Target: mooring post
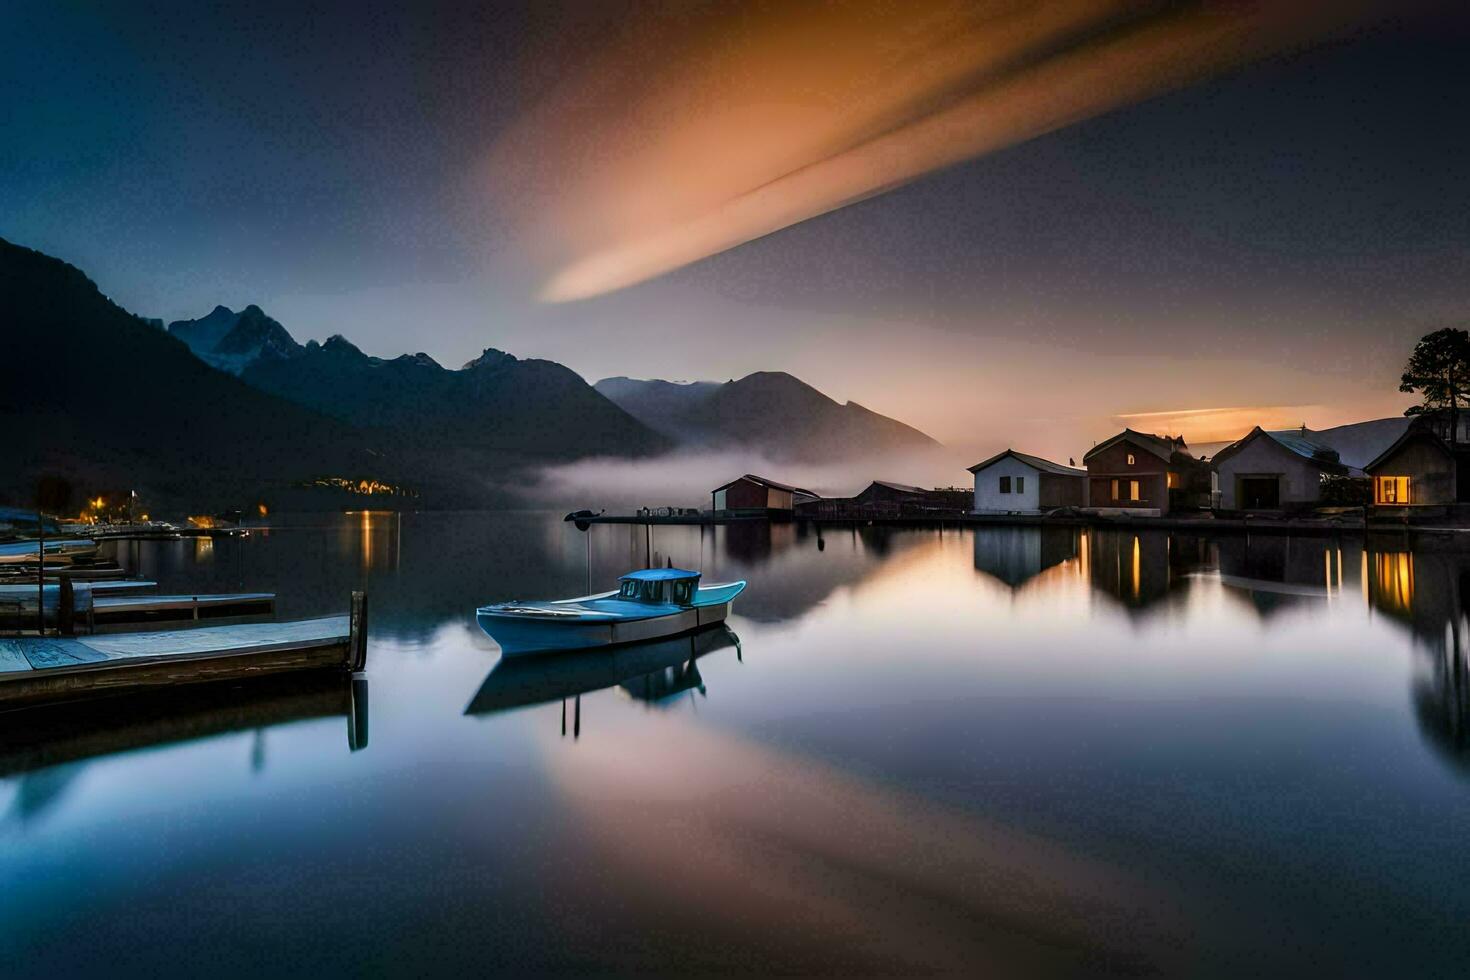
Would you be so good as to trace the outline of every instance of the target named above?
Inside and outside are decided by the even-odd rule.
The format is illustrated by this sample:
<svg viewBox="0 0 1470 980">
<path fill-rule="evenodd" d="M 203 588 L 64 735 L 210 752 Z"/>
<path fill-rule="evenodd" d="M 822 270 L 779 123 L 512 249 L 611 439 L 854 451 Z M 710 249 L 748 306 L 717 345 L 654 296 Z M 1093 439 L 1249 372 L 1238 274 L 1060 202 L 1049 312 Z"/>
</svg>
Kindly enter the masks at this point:
<svg viewBox="0 0 1470 980">
<path fill-rule="evenodd" d="M 357 672 L 365 669 L 367 646 L 368 611 L 366 594 L 363 590 L 351 592 L 348 661 L 347 666 L 350 671 Z"/>
<path fill-rule="evenodd" d="M 59 633 L 64 636 L 74 635 L 74 588 L 70 572 L 63 569 L 59 574 L 59 598 L 57 624 Z"/>
</svg>

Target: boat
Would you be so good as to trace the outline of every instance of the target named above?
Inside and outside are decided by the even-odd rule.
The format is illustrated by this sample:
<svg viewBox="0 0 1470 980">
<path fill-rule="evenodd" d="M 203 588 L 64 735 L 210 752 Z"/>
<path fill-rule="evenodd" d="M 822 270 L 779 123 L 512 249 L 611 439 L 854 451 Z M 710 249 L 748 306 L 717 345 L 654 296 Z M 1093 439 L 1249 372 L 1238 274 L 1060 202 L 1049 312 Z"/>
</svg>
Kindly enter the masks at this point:
<svg viewBox="0 0 1470 980">
<path fill-rule="evenodd" d="M 97 555 L 98 547 L 95 541 L 83 538 L 54 540 L 49 538 L 44 541 L 44 561 L 49 564 L 66 564 L 77 558 L 91 558 Z M 34 539 L 0 542 L 0 564 L 35 564 L 43 546 L 40 540 Z"/>
<path fill-rule="evenodd" d="M 711 585 L 700 585 L 701 572 L 675 568 L 636 570 L 620 577 L 618 590 L 575 598 L 544 601 L 509 601 L 478 608 L 476 618 L 482 630 L 498 643 L 506 656 L 561 650 L 578 650 L 640 642 L 676 635 L 726 620 L 734 598 L 747 587 L 744 581 Z"/>
<path fill-rule="evenodd" d="M 678 684 L 668 678 L 698 677 L 694 662 L 716 651 L 739 646 L 739 637 L 724 624 L 715 624 L 686 634 L 616 647 L 603 652 L 575 651 L 550 652 L 542 656 L 504 658 L 496 663 L 465 710 L 465 715 L 487 715 L 527 706 L 555 702 L 618 686 L 637 700 L 656 700 L 651 692 L 657 691 L 659 697 L 674 693 Z"/>
</svg>

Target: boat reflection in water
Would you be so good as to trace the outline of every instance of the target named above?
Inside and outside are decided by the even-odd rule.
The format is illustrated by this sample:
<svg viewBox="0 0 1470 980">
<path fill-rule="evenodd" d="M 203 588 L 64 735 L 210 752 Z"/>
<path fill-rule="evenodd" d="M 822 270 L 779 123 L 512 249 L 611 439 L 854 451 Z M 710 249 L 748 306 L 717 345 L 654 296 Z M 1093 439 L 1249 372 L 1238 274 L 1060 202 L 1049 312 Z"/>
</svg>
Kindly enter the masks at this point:
<svg viewBox="0 0 1470 980">
<path fill-rule="evenodd" d="M 699 658 L 733 646 L 743 663 L 738 636 L 726 626 L 721 624 L 692 633 L 599 651 L 577 651 L 498 660 L 464 711 L 468 715 L 487 715 L 560 700 L 563 704 L 562 729 L 566 735 L 567 718 L 566 700 L 573 699 L 573 735 L 580 735 L 580 695 L 617 687 L 631 697 L 652 706 L 664 706 L 688 691 L 706 695 L 706 689 L 696 663 Z"/>
</svg>

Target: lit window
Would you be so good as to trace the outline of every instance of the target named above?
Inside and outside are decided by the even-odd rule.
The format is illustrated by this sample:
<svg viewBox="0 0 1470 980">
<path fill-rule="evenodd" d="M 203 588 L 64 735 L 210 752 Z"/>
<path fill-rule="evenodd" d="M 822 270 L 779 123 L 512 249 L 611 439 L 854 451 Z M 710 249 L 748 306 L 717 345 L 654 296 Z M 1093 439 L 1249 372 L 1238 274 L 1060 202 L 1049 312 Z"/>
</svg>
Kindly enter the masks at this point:
<svg viewBox="0 0 1470 980">
<path fill-rule="evenodd" d="M 1167 475 L 1167 487 L 1171 488 L 1178 488 L 1180 484 L 1179 474 L 1171 471 Z"/>
<path fill-rule="evenodd" d="M 1129 501 L 1140 501 L 1140 481 L 1136 480 L 1129 480 Z"/>
<path fill-rule="evenodd" d="M 1126 457 L 1128 466 L 1135 465 L 1135 458 L 1134 454 L 1129 453 Z"/>
<path fill-rule="evenodd" d="M 1411 502 L 1409 483 L 1410 478 L 1406 476 L 1380 476 L 1375 479 L 1377 491 L 1376 502 L 1380 504 L 1407 504 Z"/>
<path fill-rule="evenodd" d="M 1015 492 L 1018 494 L 1024 493 L 1024 476 L 1017 476 L 1015 479 Z"/>
<path fill-rule="evenodd" d="M 1010 476 L 1001 476 L 999 479 L 999 492 L 1003 494 L 1009 494 L 1011 491 L 1010 480 Z"/>
<path fill-rule="evenodd" d="M 1115 501 L 1120 500 L 1120 481 L 1116 478 L 1111 480 L 1111 499 Z"/>
</svg>

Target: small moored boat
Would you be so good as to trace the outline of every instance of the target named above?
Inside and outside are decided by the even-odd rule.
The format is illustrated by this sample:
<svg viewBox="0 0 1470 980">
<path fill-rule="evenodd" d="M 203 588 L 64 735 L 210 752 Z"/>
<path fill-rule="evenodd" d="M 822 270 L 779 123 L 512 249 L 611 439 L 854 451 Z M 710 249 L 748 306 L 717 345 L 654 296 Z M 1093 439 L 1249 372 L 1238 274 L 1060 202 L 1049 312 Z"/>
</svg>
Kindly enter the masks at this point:
<svg viewBox="0 0 1470 980">
<path fill-rule="evenodd" d="M 679 634 L 725 620 L 735 597 L 747 586 L 744 581 L 706 586 L 700 585 L 700 572 L 674 568 L 639 570 L 620 577 L 620 589 L 595 595 L 560 600 L 525 602 L 516 600 L 478 608 L 476 617 L 481 628 L 499 643 L 505 656 L 545 651 L 583 649 L 645 641 Z"/>
</svg>

